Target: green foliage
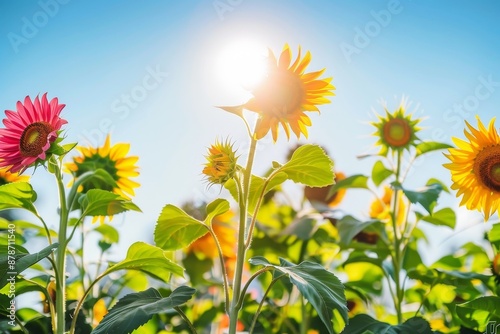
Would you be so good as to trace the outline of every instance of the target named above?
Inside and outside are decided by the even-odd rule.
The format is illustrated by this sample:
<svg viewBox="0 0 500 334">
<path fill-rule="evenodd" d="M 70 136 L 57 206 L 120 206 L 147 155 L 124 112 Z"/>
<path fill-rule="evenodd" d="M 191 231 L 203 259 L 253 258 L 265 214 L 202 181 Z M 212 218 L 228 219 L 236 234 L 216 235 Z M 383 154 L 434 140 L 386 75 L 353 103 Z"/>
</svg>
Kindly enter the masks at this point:
<svg viewBox="0 0 500 334">
<path fill-rule="evenodd" d="M 13 272 L 17 274 L 13 276 L 19 274 L 44 258 L 48 257 L 58 246 L 57 242 L 46 247 L 39 252 L 31 254 L 21 253 L 17 253 L 13 255 L 9 255 L 8 251 L 4 253 L 0 253 L 0 289 L 8 283 L 7 279 L 13 275 L 8 273 Z"/>
<path fill-rule="evenodd" d="M 442 187 L 439 183 L 429 185 L 417 191 L 413 191 L 405 189 L 399 184 L 396 182 L 393 184 L 394 188 L 402 190 L 407 198 L 409 199 L 411 203 L 418 203 L 422 205 L 427 212 L 431 215 L 440 193 L 442 191 Z"/>
<path fill-rule="evenodd" d="M 297 183 L 301 183 L 308 186 L 315 187 L 321 187 L 330 185 L 334 183 L 333 163 L 320 146 L 307 144 L 308 145 L 303 145 L 296 149 L 289 161 L 279 168 L 279 171 L 286 173 L 287 178 Z"/>
<path fill-rule="evenodd" d="M 456 310 L 457 314 L 465 326 L 472 328 L 484 327 L 491 320 L 500 321 L 500 297 L 494 296 L 485 296 L 457 305 Z"/>
<path fill-rule="evenodd" d="M 347 308 L 343 285 L 337 277 L 332 273 L 326 270 L 320 265 L 316 263 L 305 261 L 297 265 L 280 258 L 280 266 L 274 265 L 270 263 L 263 257 L 254 257 L 249 262 L 254 265 L 261 265 L 267 267 L 271 267 L 277 271 L 288 276 L 289 280 L 314 307 L 329 333 L 333 334 L 332 325 L 333 310 L 337 310 L 346 324 L 348 321 Z"/>
<path fill-rule="evenodd" d="M 431 141 L 420 142 L 416 147 L 416 155 L 417 157 L 429 152 L 451 148 L 454 146 L 449 145 L 449 144 Z"/>
<path fill-rule="evenodd" d="M 141 242 L 136 242 L 130 246 L 125 259 L 108 268 L 103 274 L 103 276 L 122 269 L 133 270 L 138 270 L 146 273 L 154 278 L 168 282 L 172 273 L 183 277 L 183 268 L 171 261 L 168 257 L 168 253 L 160 248 Z"/>
<path fill-rule="evenodd" d="M 454 211 L 450 208 L 444 208 L 435 212 L 430 215 L 423 215 L 417 212 L 416 213 L 417 219 L 428 222 L 434 225 L 441 226 L 447 226 L 451 228 L 455 228 L 456 222 L 456 215 Z"/>
<path fill-rule="evenodd" d="M 338 182 L 331 188 L 330 193 L 327 197 L 341 189 L 352 189 L 356 188 L 361 189 L 368 189 L 367 180 L 368 182 L 368 177 L 364 175 L 354 175 L 350 176 L 345 179 Z"/>
<path fill-rule="evenodd" d="M 129 294 L 119 300 L 117 304 L 113 307 L 96 328 L 92 332 L 92 334 L 126 334 L 130 333 L 135 329 L 144 324 L 156 314 L 161 313 L 179 306 L 190 300 L 196 290 L 186 286 L 181 286 L 173 291 L 168 297 L 163 297 L 156 289 L 152 288 L 142 292 Z"/>
<path fill-rule="evenodd" d="M 0 210 L 13 209 L 25 209 L 37 215 L 37 211 L 34 205 L 34 203 L 37 197 L 36 193 L 30 184 L 26 182 L 18 182 L 14 183 L 10 183 L 0 186 Z"/>
<path fill-rule="evenodd" d="M 434 333 L 431 329 L 429 323 L 424 319 L 417 317 L 411 318 L 402 324 L 393 326 L 393 325 L 376 320 L 369 316 L 364 314 L 360 314 L 351 319 L 349 324 L 341 334 L 407 334 L 411 333 L 414 334 L 430 334 Z"/>
<path fill-rule="evenodd" d="M 108 216 L 118 214 L 129 210 L 142 211 L 134 203 L 118 195 L 108 191 L 97 189 L 91 189 L 82 196 L 80 197 L 79 202 L 82 209 L 82 216 Z"/>
<path fill-rule="evenodd" d="M 378 186 L 385 180 L 390 176 L 394 174 L 394 173 L 391 169 L 386 168 L 382 161 L 377 161 L 374 165 L 373 167 L 371 176 L 372 180 L 376 186 Z"/>
<path fill-rule="evenodd" d="M 181 209 L 168 203 L 163 209 L 157 222 L 154 234 L 156 246 L 166 250 L 176 250 L 186 247 L 209 231 L 207 225 L 189 215 Z"/>
</svg>

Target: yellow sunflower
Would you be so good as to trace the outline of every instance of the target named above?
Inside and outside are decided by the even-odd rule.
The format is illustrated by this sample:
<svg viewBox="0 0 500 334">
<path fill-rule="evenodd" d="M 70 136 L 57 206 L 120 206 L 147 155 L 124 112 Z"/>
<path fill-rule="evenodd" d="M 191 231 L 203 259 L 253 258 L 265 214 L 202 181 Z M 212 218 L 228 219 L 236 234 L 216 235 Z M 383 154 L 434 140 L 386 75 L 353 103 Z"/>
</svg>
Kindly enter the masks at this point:
<svg viewBox="0 0 500 334">
<path fill-rule="evenodd" d="M 233 145 L 227 141 L 223 142 L 216 141 L 208 150 L 208 155 L 206 156 L 207 162 L 202 172 L 205 174 L 210 184 L 223 184 L 233 177 L 236 170 L 236 166 L 237 158 L 233 149 Z"/>
<path fill-rule="evenodd" d="M 460 205 L 465 205 L 467 209 L 483 211 L 485 222 L 489 219 L 491 215 L 500 210 L 500 137 L 494 125 L 495 117 L 490 122 L 487 129 L 477 116 L 478 126 L 477 130 L 466 121 L 467 129 L 463 130 L 468 141 L 457 138 L 452 138 L 457 148 L 452 148 L 448 149 L 449 154 L 444 155 L 452 162 L 443 165 L 451 171 L 452 184 L 451 188 L 457 191 L 456 197 L 463 195 Z"/>
<path fill-rule="evenodd" d="M 405 107 L 405 101 L 402 101 L 399 107 L 395 112 L 391 113 L 384 107 L 386 116 L 378 115 L 378 122 L 372 122 L 371 124 L 376 127 L 376 131 L 373 135 L 379 138 L 376 144 L 377 145 L 381 146 L 380 155 L 386 155 L 389 150 L 396 151 L 409 150 L 410 147 L 414 145 L 419 138 L 415 135 L 421 129 L 416 125 L 422 120 L 418 119 L 412 119 L 412 114 L 406 114 Z"/>
<path fill-rule="evenodd" d="M 252 92 L 253 96 L 243 107 L 259 114 L 259 120 L 255 129 L 256 139 L 261 139 L 271 130 L 274 142 L 277 140 L 279 124 L 283 127 L 288 139 L 290 135 L 290 127 L 297 137 L 302 133 L 307 138 L 307 126 L 311 126 L 311 121 L 304 111 L 314 111 L 319 112 L 317 105 L 325 104 L 330 102 L 325 96 L 332 95 L 335 88 L 331 83 L 332 78 L 319 79 L 325 69 L 316 72 L 304 73 L 311 60 L 311 55 L 309 51 L 301 60 L 301 50 L 299 46 L 298 56 L 291 65 L 292 57 L 289 46 L 285 45 L 278 61 L 272 51 L 269 51 L 268 75 L 258 87 Z"/>
<path fill-rule="evenodd" d="M 29 177 L 29 176 L 20 175 L 17 173 L 13 173 L 8 171 L 9 168 L 0 168 L 0 186 L 3 185 L 10 183 L 17 182 L 28 182 L 30 178 Z"/>
<path fill-rule="evenodd" d="M 98 189 L 110 191 L 127 199 L 135 195 L 134 189 L 140 184 L 130 179 L 139 175 L 138 168 L 135 163 L 139 160 L 137 156 L 127 156 L 130 148 L 130 144 L 120 143 L 111 146 L 110 141 L 110 136 L 108 135 L 103 146 L 97 148 L 93 147 L 84 147 L 80 146 L 76 148 L 82 155 L 74 157 L 72 162 L 65 164 L 67 171 L 71 172 L 75 178 L 87 172 L 102 169 L 109 173 L 116 183 L 114 187 L 97 178 L 91 179 L 83 184 L 78 190 L 84 193 L 91 189 Z M 104 217 L 94 217 L 93 222 L 99 219 L 103 222 Z"/>
<path fill-rule="evenodd" d="M 378 219 L 382 221 L 386 221 L 390 219 L 391 215 L 391 203 L 393 195 L 393 189 L 388 186 L 384 186 L 384 192 L 382 198 L 377 198 L 373 200 L 370 206 L 369 214 L 370 218 L 374 219 Z M 404 197 L 402 192 L 399 192 L 398 195 L 399 206 L 398 207 L 397 218 L 396 218 L 398 227 L 404 222 L 407 204 Z"/>
</svg>

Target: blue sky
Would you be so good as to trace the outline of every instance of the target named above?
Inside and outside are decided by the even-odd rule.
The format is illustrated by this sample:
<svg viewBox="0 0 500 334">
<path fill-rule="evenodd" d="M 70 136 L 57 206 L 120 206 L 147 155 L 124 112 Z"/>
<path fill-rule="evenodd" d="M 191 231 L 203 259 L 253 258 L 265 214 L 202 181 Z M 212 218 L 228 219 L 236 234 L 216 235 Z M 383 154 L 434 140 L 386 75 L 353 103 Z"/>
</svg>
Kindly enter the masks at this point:
<svg viewBox="0 0 500 334">
<path fill-rule="evenodd" d="M 486 122 L 498 113 L 500 97 L 500 4 L 496 1 L 310 1 L 225 0 L 215 1 L 93 1 L 71 0 L 7 1 L 0 2 L 0 109 L 13 109 L 17 100 L 46 92 L 67 105 L 62 114 L 69 122 L 65 129 L 68 141 L 78 141 L 83 144 L 101 144 L 107 131 L 112 133 L 112 141 L 131 142 L 131 153 L 140 156 L 141 186 L 135 200 L 145 213 L 116 217 L 115 224 L 123 229 L 122 243 L 124 247 L 136 240 L 150 240 L 155 219 L 166 203 L 179 204 L 188 199 L 208 200 L 218 195 L 218 191 L 207 190 L 201 174 L 206 148 L 217 138 L 230 137 L 243 154 L 247 141 L 243 126 L 239 119 L 213 106 L 243 103 L 248 93 L 225 77 L 218 61 L 226 47 L 245 40 L 279 52 L 286 42 L 290 45 L 295 55 L 299 44 L 314 55 L 309 71 L 325 68 L 337 89 L 331 103 L 321 108 L 321 115 L 313 115 L 309 138 L 300 141 L 320 144 L 327 148 L 339 169 L 349 174 L 368 173 L 373 160 L 358 160 L 355 156 L 373 150 L 374 140 L 369 122 L 375 119 L 373 111 L 383 111 L 379 102 L 384 99 L 392 110 L 404 94 L 417 108 L 415 115 L 425 117 L 421 138 L 449 142 L 452 136 L 462 136 L 463 120 L 474 122 L 476 113 Z M 429 177 L 435 176 L 449 183 L 449 174 L 440 165 L 446 161 L 440 153 L 427 158 L 412 173 L 408 183 L 415 187 L 423 185 Z M 282 132 L 276 145 L 267 138 L 259 148 L 257 172 L 266 169 L 271 160 L 283 161 L 288 149 L 296 144 L 297 139 L 286 140 Z M 33 177 L 34 186 L 38 190 L 40 211 L 47 215 L 54 215 L 55 184 L 41 169 Z M 360 199 L 367 202 L 360 211 L 367 210 L 369 198 L 358 192 L 350 192 L 346 199 L 345 210 L 359 210 Z M 479 215 L 459 210 L 462 226 L 479 221 Z M 454 196 L 444 195 L 443 202 L 456 207 Z"/>
</svg>

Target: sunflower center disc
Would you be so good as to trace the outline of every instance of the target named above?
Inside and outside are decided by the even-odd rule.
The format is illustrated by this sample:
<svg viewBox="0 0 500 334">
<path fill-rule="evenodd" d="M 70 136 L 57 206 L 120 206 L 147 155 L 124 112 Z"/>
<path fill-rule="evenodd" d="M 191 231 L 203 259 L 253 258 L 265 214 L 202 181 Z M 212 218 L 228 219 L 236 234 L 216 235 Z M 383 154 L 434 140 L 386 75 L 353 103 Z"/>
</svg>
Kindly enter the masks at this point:
<svg viewBox="0 0 500 334">
<path fill-rule="evenodd" d="M 411 132 L 410 127 L 406 120 L 400 119 L 392 119 L 385 124 L 384 125 L 384 134 L 385 140 L 390 146 L 397 147 L 401 147 L 406 146 L 409 142 L 411 138 Z"/>
<path fill-rule="evenodd" d="M 35 122 L 27 126 L 23 132 L 20 139 L 20 151 L 23 156 L 28 156 L 35 157 L 42 153 L 45 145 L 47 144 L 49 134 L 53 131 L 49 123 L 43 122 Z"/>
<path fill-rule="evenodd" d="M 485 148 L 477 155 L 474 167 L 474 171 L 478 174 L 480 179 L 484 185 L 491 190 L 496 192 L 500 192 L 500 145 Z"/>
<path fill-rule="evenodd" d="M 269 75 L 267 81 L 255 95 L 264 110 L 271 112 L 278 117 L 285 117 L 288 115 L 292 114 L 300 109 L 304 96 L 304 87 L 299 77 L 288 72 L 282 71 L 278 71 Z"/>
</svg>

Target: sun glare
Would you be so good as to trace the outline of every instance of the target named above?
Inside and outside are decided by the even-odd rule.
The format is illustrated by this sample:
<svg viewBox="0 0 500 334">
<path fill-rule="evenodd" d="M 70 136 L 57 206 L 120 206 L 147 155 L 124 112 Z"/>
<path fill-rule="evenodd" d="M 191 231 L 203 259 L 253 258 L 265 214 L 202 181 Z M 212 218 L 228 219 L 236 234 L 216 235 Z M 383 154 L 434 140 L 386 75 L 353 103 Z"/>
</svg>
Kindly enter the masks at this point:
<svg viewBox="0 0 500 334">
<path fill-rule="evenodd" d="M 266 63 L 267 55 L 267 49 L 255 42 L 241 41 L 229 45 L 223 48 L 218 59 L 216 69 L 217 75 L 225 84 L 234 85 L 238 85 L 249 91 L 265 77 L 267 67 Z"/>
</svg>

